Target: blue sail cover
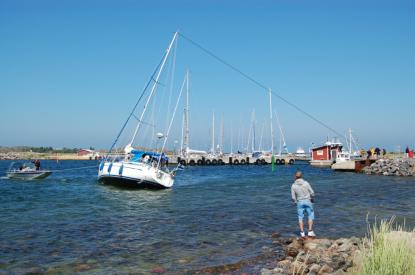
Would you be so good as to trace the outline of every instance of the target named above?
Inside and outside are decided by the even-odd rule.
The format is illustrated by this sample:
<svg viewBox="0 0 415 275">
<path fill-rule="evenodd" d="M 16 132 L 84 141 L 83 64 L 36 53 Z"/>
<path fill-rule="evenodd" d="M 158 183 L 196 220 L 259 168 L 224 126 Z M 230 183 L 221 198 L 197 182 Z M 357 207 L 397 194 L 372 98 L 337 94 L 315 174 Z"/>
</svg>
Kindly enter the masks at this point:
<svg viewBox="0 0 415 275">
<path fill-rule="evenodd" d="M 131 159 L 131 161 L 139 161 L 142 157 L 147 155 L 148 156 L 158 160 L 161 156 L 161 161 L 168 162 L 169 159 L 168 158 L 164 153 L 161 154 L 153 152 L 144 151 L 132 150 L 131 153 L 133 156 Z"/>
</svg>

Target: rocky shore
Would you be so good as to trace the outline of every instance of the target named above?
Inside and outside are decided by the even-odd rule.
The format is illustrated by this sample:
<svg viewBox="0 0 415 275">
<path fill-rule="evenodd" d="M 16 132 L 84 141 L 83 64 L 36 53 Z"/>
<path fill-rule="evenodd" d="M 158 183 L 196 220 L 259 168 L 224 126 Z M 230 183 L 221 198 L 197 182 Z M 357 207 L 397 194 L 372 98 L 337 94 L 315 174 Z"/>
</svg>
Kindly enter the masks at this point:
<svg viewBox="0 0 415 275">
<path fill-rule="evenodd" d="M 22 158 L 20 154 L 19 153 L 9 152 L 7 153 L 0 153 L 0 160 L 15 160 L 20 159 Z"/>
<path fill-rule="evenodd" d="M 361 239 L 354 237 L 349 238 L 343 238 L 335 240 L 325 239 L 310 239 L 292 238 L 288 239 L 278 238 L 272 243 L 284 246 L 286 256 L 277 262 L 275 267 L 271 269 L 265 268 L 261 269 L 261 275 L 275 275 L 298 274 L 306 274 L 313 275 L 324 274 L 341 275 L 351 271 L 356 257 L 360 252 L 359 248 L 362 243 Z"/>
<path fill-rule="evenodd" d="M 366 174 L 372 174 L 390 176 L 415 176 L 415 163 L 414 159 L 407 159 L 397 158 L 395 159 L 379 159 L 374 163 L 369 166 L 362 168 L 362 172 Z"/>
</svg>

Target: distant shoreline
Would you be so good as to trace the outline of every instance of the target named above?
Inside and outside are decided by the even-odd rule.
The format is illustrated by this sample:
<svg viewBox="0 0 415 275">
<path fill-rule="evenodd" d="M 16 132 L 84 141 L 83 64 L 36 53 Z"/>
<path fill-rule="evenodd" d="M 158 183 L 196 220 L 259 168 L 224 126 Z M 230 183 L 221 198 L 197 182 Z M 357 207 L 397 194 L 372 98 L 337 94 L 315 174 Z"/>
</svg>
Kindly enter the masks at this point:
<svg viewBox="0 0 415 275">
<path fill-rule="evenodd" d="M 45 153 L 23 152 L 9 152 L 7 153 L 0 153 L 0 160 L 27 160 L 31 159 L 50 160 L 94 160 L 101 159 L 98 157 L 94 157 L 87 155 L 79 155 L 76 153 Z"/>
</svg>

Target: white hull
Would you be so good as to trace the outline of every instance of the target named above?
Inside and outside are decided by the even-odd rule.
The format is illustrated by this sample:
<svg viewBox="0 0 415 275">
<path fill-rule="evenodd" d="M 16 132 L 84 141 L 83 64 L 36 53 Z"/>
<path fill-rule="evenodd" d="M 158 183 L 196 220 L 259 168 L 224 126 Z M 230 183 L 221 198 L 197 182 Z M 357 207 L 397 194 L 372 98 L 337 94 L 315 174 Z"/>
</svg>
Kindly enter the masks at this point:
<svg viewBox="0 0 415 275">
<path fill-rule="evenodd" d="M 29 180 L 42 179 L 43 179 L 49 176 L 52 172 L 50 171 L 10 171 L 7 173 L 7 177 L 11 179 Z"/>
<path fill-rule="evenodd" d="M 354 171 L 355 169 L 355 161 L 353 160 L 345 160 L 343 161 L 338 161 L 331 166 L 331 169 L 341 171 Z"/>
<path fill-rule="evenodd" d="M 311 166 L 320 167 L 332 167 L 330 166 L 334 163 L 333 162 L 332 160 L 314 160 L 310 161 L 310 163 Z"/>
<path fill-rule="evenodd" d="M 123 161 L 121 162 L 105 162 L 100 164 L 98 176 L 99 180 L 108 184 L 114 184 L 127 187 L 148 188 L 172 188 L 174 181 L 173 175 L 167 172 L 157 169 L 149 164 L 138 162 L 133 162 Z"/>
</svg>

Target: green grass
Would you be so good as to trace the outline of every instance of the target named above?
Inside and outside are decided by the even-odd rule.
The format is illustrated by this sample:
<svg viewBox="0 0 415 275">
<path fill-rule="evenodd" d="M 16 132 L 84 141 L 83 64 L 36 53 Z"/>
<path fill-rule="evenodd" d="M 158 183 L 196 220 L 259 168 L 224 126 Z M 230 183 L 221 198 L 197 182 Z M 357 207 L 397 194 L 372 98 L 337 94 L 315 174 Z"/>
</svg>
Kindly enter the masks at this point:
<svg viewBox="0 0 415 275">
<path fill-rule="evenodd" d="M 402 226 L 394 226 L 394 220 L 393 218 L 389 221 L 381 221 L 380 225 L 375 225 L 369 228 L 369 236 L 365 239 L 361 248 L 361 253 L 355 261 L 356 267 L 355 272 L 352 273 L 362 275 L 376 275 L 380 274 L 385 275 L 415 275 L 415 252 L 411 246 L 411 233 L 404 231 Z"/>
</svg>

